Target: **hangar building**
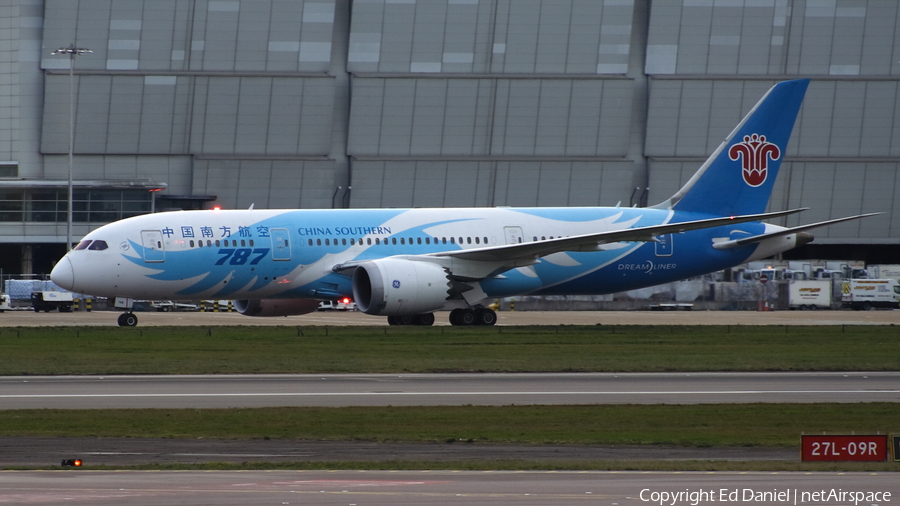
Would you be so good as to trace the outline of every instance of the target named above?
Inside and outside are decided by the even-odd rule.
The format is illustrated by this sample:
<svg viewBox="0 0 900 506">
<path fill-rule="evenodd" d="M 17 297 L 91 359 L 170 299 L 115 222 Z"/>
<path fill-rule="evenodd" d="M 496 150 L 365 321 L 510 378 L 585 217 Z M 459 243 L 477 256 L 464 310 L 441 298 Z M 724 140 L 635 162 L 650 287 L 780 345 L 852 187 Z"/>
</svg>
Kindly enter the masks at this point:
<svg viewBox="0 0 900 506">
<path fill-rule="evenodd" d="M 871 211 L 885 215 L 818 230 L 817 242 L 794 254 L 897 263 L 900 247 L 900 2 L 879 0 L 10 0 L 0 5 L 0 264 L 3 273 L 44 273 L 65 252 L 69 169 L 70 106 L 73 110 L 74 239 L 109 221 L 145 212 L 209 207 L 304 208 L 441 206 L 536 206 L 653 205 L 674 193 L 773 82 L 798 77 L 813 78 L 770 203 L 771 211 L 806 206 L 811 210 L 780 221 L 788 226 Z M 67 46 L 92 50 L 79 56 L 50 53 Z"/>
</svg>

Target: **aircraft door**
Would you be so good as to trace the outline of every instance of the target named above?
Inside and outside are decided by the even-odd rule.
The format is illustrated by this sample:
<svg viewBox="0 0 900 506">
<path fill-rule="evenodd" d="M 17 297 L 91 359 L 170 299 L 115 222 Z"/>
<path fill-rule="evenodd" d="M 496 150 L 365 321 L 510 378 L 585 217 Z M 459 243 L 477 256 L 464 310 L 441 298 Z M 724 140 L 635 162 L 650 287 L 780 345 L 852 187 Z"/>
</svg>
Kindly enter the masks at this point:
<svg viewBox="0 0 900 506">
<path fill-rule="evenodd" d="M 291 259 L 291 252 L 289 240 L 289 233 L 287 229 L 273 228 L 270 232 L 273 244 L 272 253 L 272 259 L 278 261 L 287 261 Z"/>
<path fill-rule="evenodd" d="M 524 242 L 524 237 L 523 232 L 521 227 L 515 226 L 508 226 L 504 228 L 506 239 L 506 244 L 518 244 Z"/>
<path fill-rule="evenodd" d="M 146 263 L 159 263 L 164 262 L 165 256 L 164 241 L 161 231 L 155 230 L 145 230 L 141 232 L 143 256 Z"/>
<path fill-rule="evenodd" d="M 661 257 L 672 256 L 673 252 L 673 234 L 666 234 L 664 235 L 656 236 L 657 241 L 655 244 L 655 256 Z"/>
</svg>

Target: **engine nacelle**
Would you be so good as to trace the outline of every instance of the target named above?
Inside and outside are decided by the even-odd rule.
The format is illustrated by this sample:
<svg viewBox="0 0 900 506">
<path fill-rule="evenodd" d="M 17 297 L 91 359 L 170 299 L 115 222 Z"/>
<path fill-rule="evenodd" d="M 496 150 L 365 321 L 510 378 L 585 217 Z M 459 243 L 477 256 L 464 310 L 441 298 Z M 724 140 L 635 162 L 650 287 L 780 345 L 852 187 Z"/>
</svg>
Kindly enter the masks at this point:
<svg viewBox="0 0 900 506">
<path fill-rule="evenodd" d="M 361 263 L 354 271 L 352 284 L 354 298 L 359 309 L 367 314 L 387 316 L 416 315 L 441 309 L 448 298 L 451 284 L 447 273 L 443 267 L 432 263 L 395 258 L 387 258 Z"/>
<path fill-rule="evenodd" d="M 233 300 L 235 309 L 240 313 L 247 316 L 269 317 L 280 316 L 288 316 L 306 314 L 317 310 L 320 301 L 313 299 L 257 299 L 253 300 Z"/>
</svg>

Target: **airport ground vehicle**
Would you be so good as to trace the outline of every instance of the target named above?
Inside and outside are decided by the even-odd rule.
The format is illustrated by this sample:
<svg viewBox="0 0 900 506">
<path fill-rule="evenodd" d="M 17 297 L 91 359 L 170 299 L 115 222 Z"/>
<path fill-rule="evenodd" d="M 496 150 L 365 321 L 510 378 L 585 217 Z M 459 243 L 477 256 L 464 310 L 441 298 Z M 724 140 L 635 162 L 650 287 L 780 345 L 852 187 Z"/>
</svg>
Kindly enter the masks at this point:
<svg viewBox="0 0 900 506">
<path fill-rule="evenodd" d="M 900 283 L 893 279 L 854 279 L 845 281 L 842 286 L 842 305 L 857 310 L 868 310 L 874 308 L 890 308 L 895 309 L 900 308 Z"/>
<path fill-rule="evenodd" d="M 70 292 L 40 291 L 38 292 L 33 292 L 31 298 L 32 306 L 35 312 L 41 312 L 39 311 L 49 312 L 53 310 L 59 310 L 59 312 L 71 312 L 74 304 L 74 294 Z"/>
<path fill-rule="evenodd" d="M 882 279 L 892 279 L 900 281 L 900 264 L 877 264 L 871 265 L 867 268 L 869 278 Z"/>
<path fill-rule="evenodd" d="M 828 280 L 790 280 L 788 288 L 788 303 L 789 309 L 811 310 L 822 309 L 830 309 L 832 297 L 832 283 Z"/>
</svg>

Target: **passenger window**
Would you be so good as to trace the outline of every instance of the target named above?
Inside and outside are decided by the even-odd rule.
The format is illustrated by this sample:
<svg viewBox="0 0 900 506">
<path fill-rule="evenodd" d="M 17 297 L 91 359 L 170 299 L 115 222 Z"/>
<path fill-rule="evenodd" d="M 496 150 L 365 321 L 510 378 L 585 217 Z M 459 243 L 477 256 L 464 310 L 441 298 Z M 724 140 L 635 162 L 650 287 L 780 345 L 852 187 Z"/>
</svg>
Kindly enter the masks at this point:
<svg viewBox="0 0 900 506">
<path fill-rule="evenodd" d="M 372 245 L 372 240 L 371 238 L 367 238 L 367 245 Z M 377 243 L 377 238 L 376 240 L 376 245 Z"/>
<path fill-rule="evenodd" d="M 346 246 L 347 245 L 347 241 L 345 237 L 344 239 L 341 240 L 342 245 Z"/>
<path fill-rule="evenodd" d="M 401 245 L 404 245 L 405 243 L 405 239 L 401 237 L 400 242 Z"/>
<path fill-rule="evenodd" d="M 329 246 L 330 244 L 330 239 L 326 238 L 325 241 L 325 246 Z"/>
<path fill-rule="evenodd" d="M 240 242 L 241 242 L 241 247 L 244 247 L 246 244 L 245 240 L 242 239 Z"/>
<path fill-rule="evenodd" d="M 194 240 L 190 240 L 189 242 L 189 246 L 192 248 L 196 247 L 195 246 Z"/>
<path fill-rule="evenodd" d="M 452 237 L 450 239 L 450 244 L 455 244 L 455 239 L 456 238 Z"/>
<path fill-rule="evenodd" d="M 310 237 L 310 239 L 308 239 L 308 244 L 309 246 L 313 246 L 313 241 Z"/>
<path fill-rule="evenodd" d="M 467 240 L 467 244 L 472 244 L 472 239 L 471 237 L 467 237 L 466 240 Z"/>
<path fill-rule="evenodd" d="M 380 238 L 375 238 L 375 245 L 380 245 Z"/>
<path fill-rule="evenodd" d="M 107 245 L 106 241 L 100 240 L 96 240 L 91 243 L 88 249 L 91 250 L 106 250 L 108 247 L 108 243 Z"/>
<path fill-rule="evenodd" d="M 417 239 L 417 244 L 421 245 L 422 243 L 422 239 L 423 238 L 419 237 Z"/>
<path fill-rule="evenodd" d="M 321 239 L 316 239 L 316 245 L 321 247 L 322 243 Z"/>
<path fill-rule="evenodd" d="M 249 242 L 249 246 L 252 247 L 254 246 L 254 240 L 250 239 Z"/>
<path fill-rule="evenodd" d="M 216 247 L 220 247 L 220 240 L 216 240 L 215 243 Z"/>
<path fill-rule="evenodd" d="M 392 238 L 392 244 L 395 245 L 397 244 L 397 240 L 396 238 Z"/>
<path fill-rule="evenodd" d="M 426 237 L 425 240 L 426 245 L 429 245 L 430 243 L 430 237 Z"/>
<path fill-rule="evenodd" d="M 355 238 L 351 238 L 350 240 L 350 244 L 351 246 L 355 245 Z"/>
</svg>

